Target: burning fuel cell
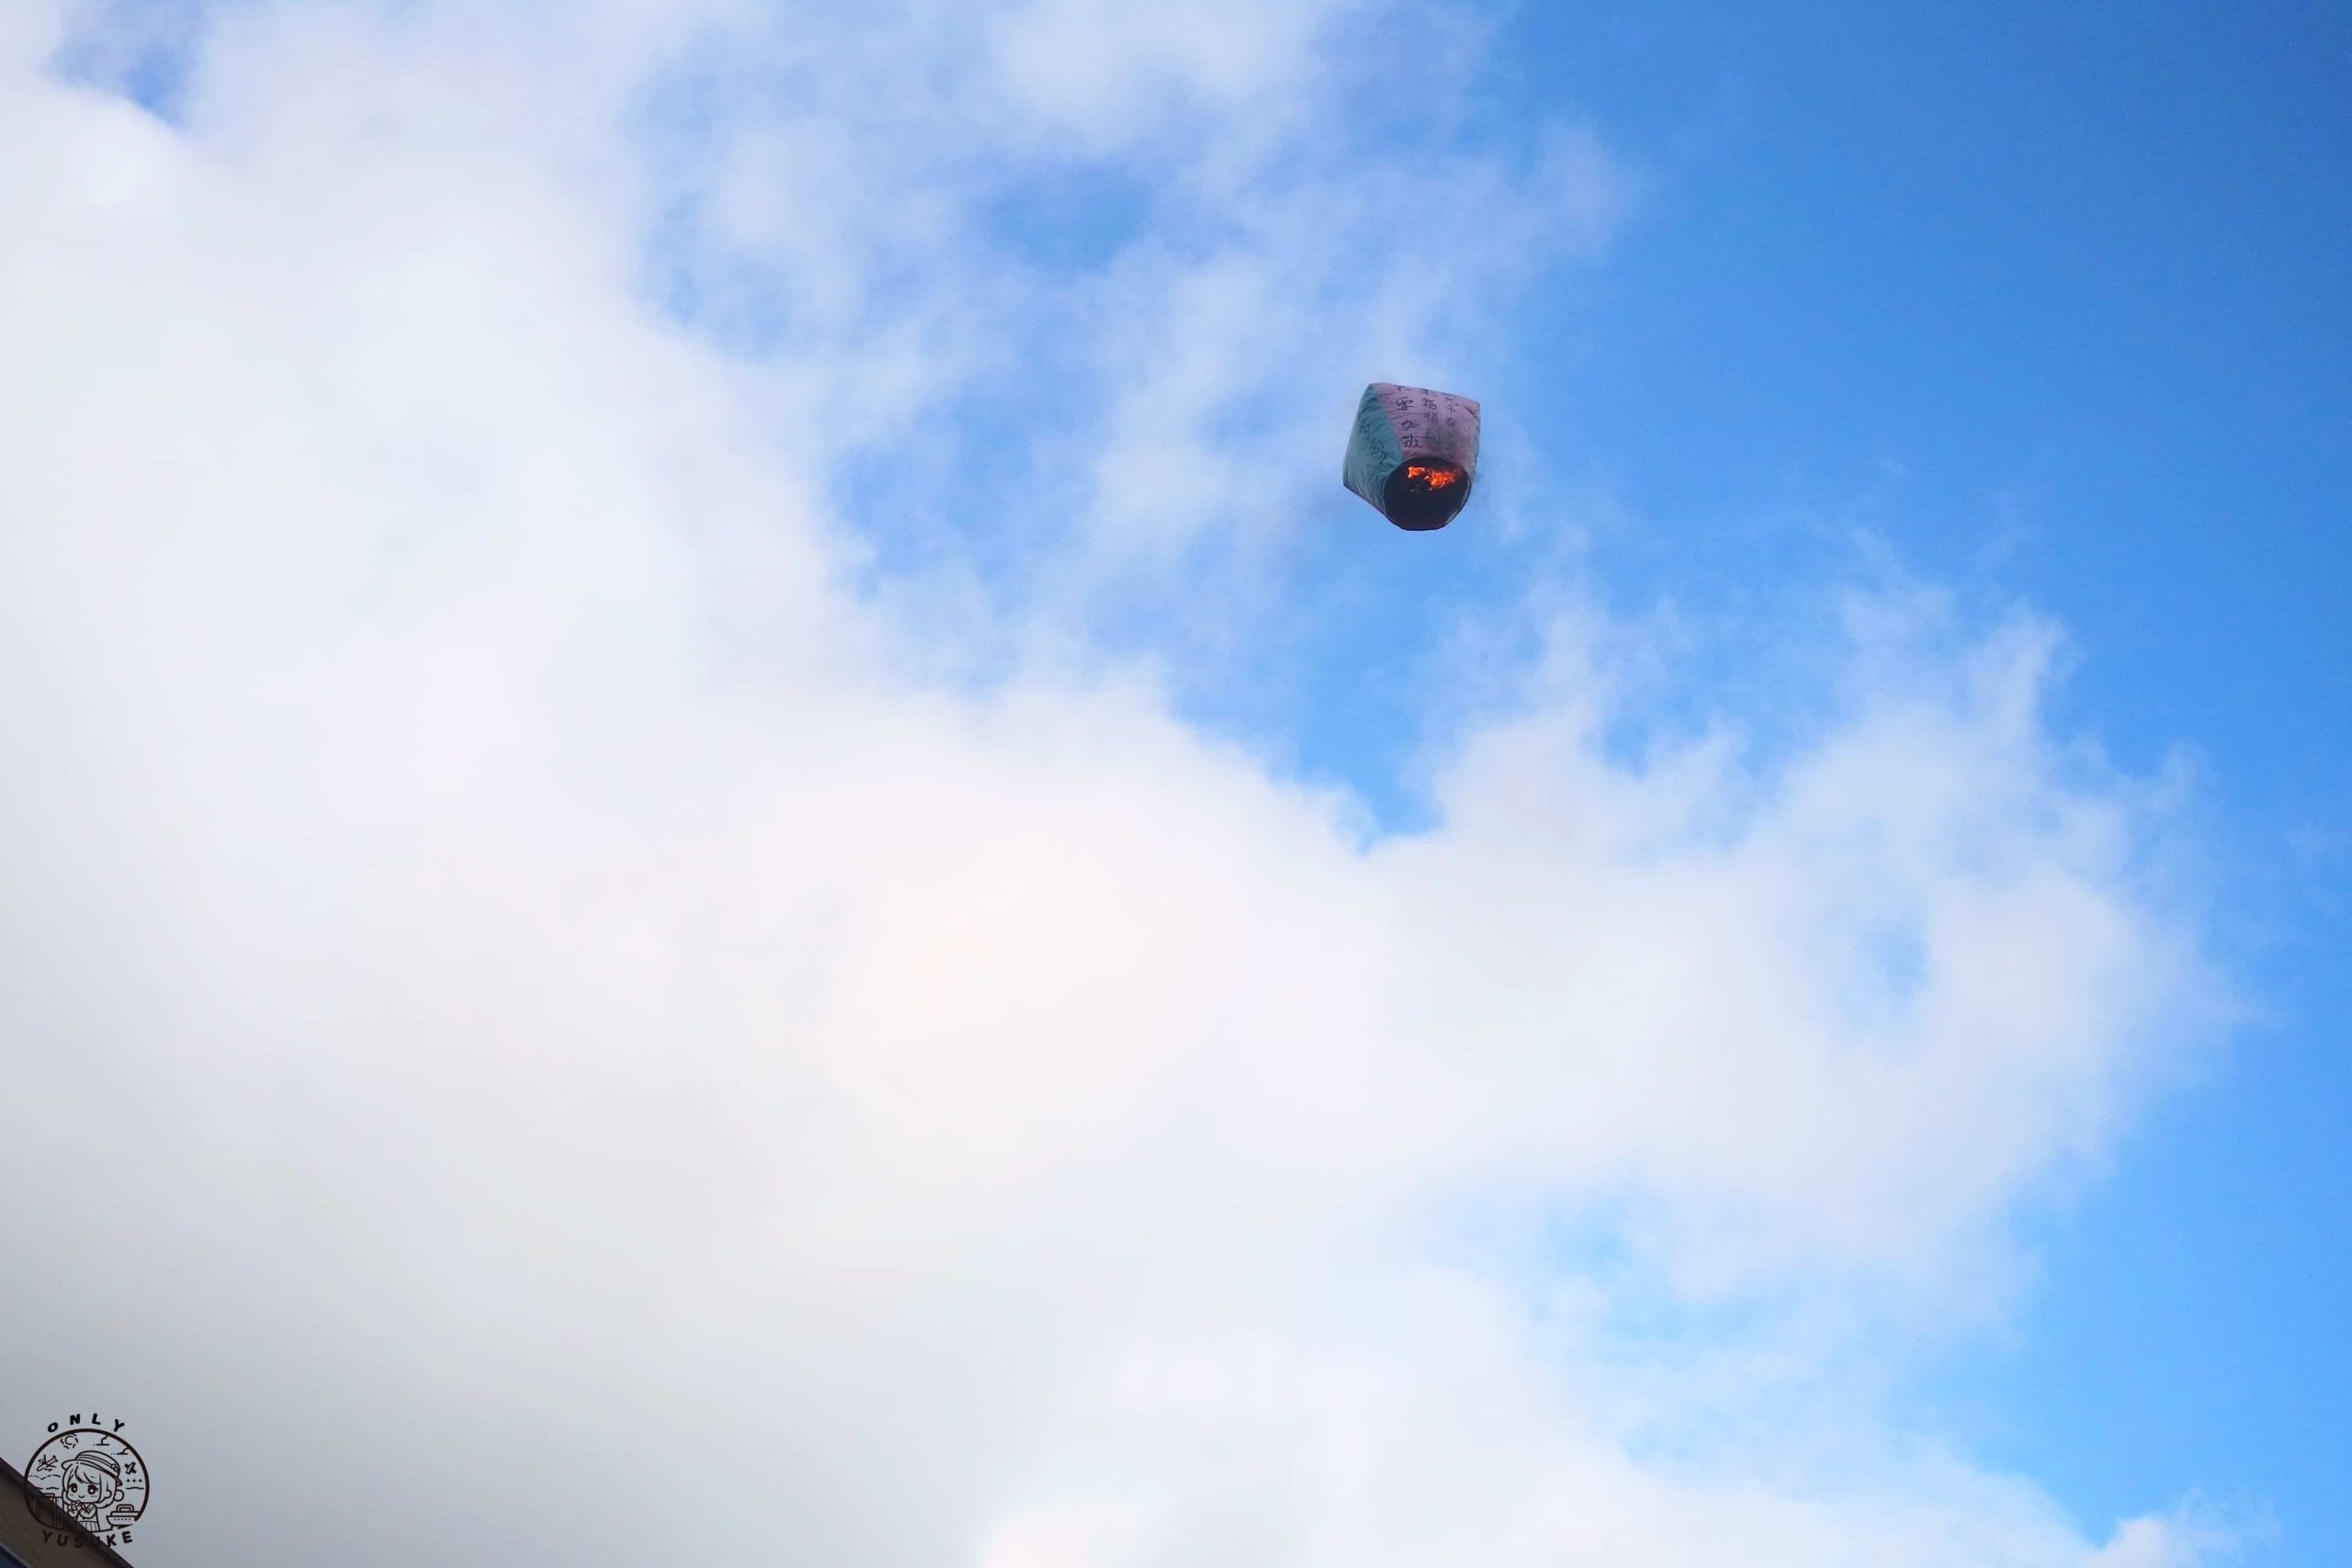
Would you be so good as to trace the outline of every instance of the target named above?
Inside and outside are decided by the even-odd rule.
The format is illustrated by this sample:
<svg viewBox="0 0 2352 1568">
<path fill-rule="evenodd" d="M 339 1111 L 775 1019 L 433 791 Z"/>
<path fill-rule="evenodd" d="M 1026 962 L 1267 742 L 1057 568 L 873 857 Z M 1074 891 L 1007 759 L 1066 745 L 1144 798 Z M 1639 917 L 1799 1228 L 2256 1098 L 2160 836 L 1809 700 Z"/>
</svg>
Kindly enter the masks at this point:
<svg viewBox="0 0 2352 1568">
<path fill-rule="evenodd" d="M 1344 464 L 1343 483 L 1401 529 L 1424 532 L 1443 527 L 1464 508 L 1474 482 L 1479 445 L 1480 404 L 1459 395 L 1385 383 L 1373 383 L 1363 395 Z"/>
</svg>

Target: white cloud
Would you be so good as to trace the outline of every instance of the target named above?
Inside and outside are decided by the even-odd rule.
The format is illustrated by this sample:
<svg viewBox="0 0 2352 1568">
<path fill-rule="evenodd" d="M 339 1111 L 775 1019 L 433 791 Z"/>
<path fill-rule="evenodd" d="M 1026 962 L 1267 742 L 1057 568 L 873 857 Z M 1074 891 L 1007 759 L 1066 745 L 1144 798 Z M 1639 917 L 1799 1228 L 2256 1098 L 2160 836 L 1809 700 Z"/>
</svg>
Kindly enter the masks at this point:
<svg viewBox="0 0 2352 1568">
<path fill-rule="evenodd" d="M 1204 440 L 1237 379 L 1320 455 L 1310 379 L 1363 380 L 1349 356 L 1426 341 L 1426 311 L 1366 337 L 1360 311 L 1419 265 L 1468 278 L 1590 241 L 1606 178 L 1590 148 L 1533 165 L 1571 188 L 1557 228 L 1428 254 L 1379 231 L 1379 179 L 1263 164 L 1332 14 L 1275 6 L 1232 59 L 1201 26 L 1037 6 L 933 39 L 924 9 L 782 28 L 713 10 L 722 44 L 628 6 L 531 17 L 458 7 L 253 10 L 221 19 L 187 132 L 35 73 L 56 33 L 16 17 L 0 112 L 0 336 L 4 336 L 0 686 L 15 733 L 0 881 L 13 1136 L 0 1151 L 0 1255 L 29 1261 L 0 1303 L 0 1422 L 104 1395 L 137 1420 L 163 1481 L 148 1540 L 174 1562 L 690 1559 L 906 1563 L 1455 1562 L 2132 1564 L 2191 1560 L 2196 1536 L 2150 1520 L 2097 1547 L 2030 1488 L 1914 1449 L 1778 1318 L 1756 1348 L 1697 1337 L 1668 1366 L 1626 1359 L 1605 1280 L 1528 1287 L 1508 1245 L 1464 1258 L 1453 1214 L 1634 1213 L 1636 1251 L 1675 1303 L 1757 1290 L 1838 1306 L 1902 1280 L 1964 1290 L 2020 1197 L 2106 1142 L 2175 1012 L 2204 1005 L 2188 936 L 2139 877 L 2154 812 L 2132 783 L 2082 772 L 2039 716 L 2045 642 L 1996 635 L 1971 654 L 1866 652 L 1841 720 L 1781 763 L 1720 736 L 1629 764 L 1600 742 L 1615 694 L 1572 620 L 1511 712 L 1474 723 L 1440 770 L 1441 828 L 1360 851 L 1348 810 L 1184 726 L 1148 672 L 1040 664 L 980 697 L 927 685 L 899 662 L 912 630 L 840 587 L 872 517 L 837 515 L 808 462 L 945 407 L 968 367 L 1035 347 L 1035 278 L 989 245 L 947 246 L 1047 122 L 1146 160 L 1193 136 L 1185 177 L 1236 197 L 1231 233 L 1145 234 L 1080 291 L 1089 353 L 1061 437 L 1103 486 Z M 643 73 L 734 44 L 758 69 L 725 79 L 718 229 L 679 241 L 689 271 L 733 250 L 800 315 L 779 348 L 710 345 L 646 301 L 641 225 L 672 189 L 620 130 L 645 104 Z M 1039 570 L 1087 589 L 1107 547 L 1177 526 L 1143 491 L 1107 492 Z M 842 69 L 782 117 L 752 106 L 748 83 L 810 53 Z M 893 393 L 857 363 L 865 332 L 913 324 Z M 1524 175 L 1464 164 L 1465 202 L 1512 211 Z M 840 399 L 860 416 L 776 439 L 763 416 Z M 944 70 L 948 85 L 894 118 L 876 85 Z M 1122 566 L 1170 592 L 1198 587 L 1148 544 Z"/>
<path fill-rule="evenodd" d="M 1174 101 L 1227 109 L 1306 88 L 1311 68 L 1321 58 L 1317 37 L 1354 6 L 1330 0 L 1305 0 L 1272 6 L 1223 0 L 1182 6 L 1136 7 L 1095 0 L 1025 0 L 993 17 L 988 32 L 993 58 L 1022 112 L 1046 126 L 1078 134 L 1084 145 L 1118 145 Z"/>
</svg>

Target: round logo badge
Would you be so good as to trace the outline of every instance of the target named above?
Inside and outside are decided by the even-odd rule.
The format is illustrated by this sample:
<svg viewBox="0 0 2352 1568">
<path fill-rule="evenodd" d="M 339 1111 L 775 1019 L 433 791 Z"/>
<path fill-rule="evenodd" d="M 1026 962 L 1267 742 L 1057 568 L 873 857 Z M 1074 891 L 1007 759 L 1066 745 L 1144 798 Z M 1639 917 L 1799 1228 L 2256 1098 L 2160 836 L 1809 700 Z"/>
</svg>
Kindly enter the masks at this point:
<svg viewBox="0 0 2352 1568">
<path fill-rule="evenodd" d="M 119 1433 L 93 1427 L 64 1426 L 54 1431 L 35 1451 L 23 1470 L 37 1513 L 50 1526 L 72 1525 L 102 1540 L 135 1523 L 143 1514 L 148 1498 L 149 1476 L 140 1454 Z"/>
</svg>

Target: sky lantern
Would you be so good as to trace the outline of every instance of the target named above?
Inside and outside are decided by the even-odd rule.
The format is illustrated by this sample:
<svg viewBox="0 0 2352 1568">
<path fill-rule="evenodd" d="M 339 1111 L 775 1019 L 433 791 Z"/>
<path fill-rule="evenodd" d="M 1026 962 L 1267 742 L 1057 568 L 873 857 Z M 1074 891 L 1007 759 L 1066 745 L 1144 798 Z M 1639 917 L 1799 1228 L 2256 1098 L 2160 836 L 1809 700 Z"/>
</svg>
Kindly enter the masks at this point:
<svg viewBox="0 0 2352 1568">
<path fill-rule="evenodd" d="M 1444 527 L 1466 503 L 1474 480 L 1479 445 L 1480 404 L 1455 394 L 1385 383 L 1373 383 L 1363 395 L 1345 460 L 1342 482 L 1402 530 L 1427 531 Z"/>
</svg>

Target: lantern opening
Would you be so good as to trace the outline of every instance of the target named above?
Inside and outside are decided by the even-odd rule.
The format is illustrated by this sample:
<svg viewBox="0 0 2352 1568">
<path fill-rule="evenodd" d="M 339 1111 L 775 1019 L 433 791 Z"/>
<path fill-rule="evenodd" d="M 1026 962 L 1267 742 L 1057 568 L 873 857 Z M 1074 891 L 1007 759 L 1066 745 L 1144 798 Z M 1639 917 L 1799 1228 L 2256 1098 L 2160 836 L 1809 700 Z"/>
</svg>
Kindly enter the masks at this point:
<svg viewBox="0 0 2352 1568">
<path fill-rule="evenodd" d="M 1385 483 L 1384 512 L 1396 525 L 1414 532 L 1442 528 L 1462 510 L 1469 493 L 1469 476 L 1460 465 L 1443 459 L 1418 458 L 1398 466 Z"/>
</svg>

